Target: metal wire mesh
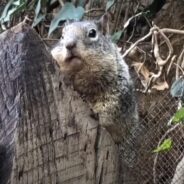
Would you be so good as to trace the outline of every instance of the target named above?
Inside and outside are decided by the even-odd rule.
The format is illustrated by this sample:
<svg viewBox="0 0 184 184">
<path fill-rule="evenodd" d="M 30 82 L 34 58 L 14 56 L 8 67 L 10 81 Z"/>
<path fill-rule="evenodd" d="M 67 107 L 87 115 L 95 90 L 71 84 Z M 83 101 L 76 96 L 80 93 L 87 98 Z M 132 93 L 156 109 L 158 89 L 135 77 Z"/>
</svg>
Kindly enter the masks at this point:
<svg viewBox="0 0 184 184">
<path fill-rule="evenodd" d="M 122 162 L 123 168 L 122 169 L 124 174 L 123 179 L 123 183 L 132 184 L 136 183 L 137 184 L 184 184 L 184 124 L 169 124 L 170 121 L 174 113 L 177 111 L 178 101 L 170 96 L 169 91 L 163 95 L 162 93 L 153 99 L 148 102 L 150 102 L 149 106 L 142 103 L 144 103 L 147 99 L 148 95 L 142 93 L 139 102 L 139 108 L 141 108 L 141 105 L 145 106 L 144 112 L 140 114 L 140 120 L 139 125 L 132 134 L 130 139 L 127 139 L 124 144 L 122 150 L 123 155 L 122 156 L 123 164 Z M 152 151 L 162 142 L 169 137 L 172 141 L 172 147 L 168 150 L 163 151 L 156 153 Z M 138 100 L 140 96 L 138 93 Z"/>
</svg>

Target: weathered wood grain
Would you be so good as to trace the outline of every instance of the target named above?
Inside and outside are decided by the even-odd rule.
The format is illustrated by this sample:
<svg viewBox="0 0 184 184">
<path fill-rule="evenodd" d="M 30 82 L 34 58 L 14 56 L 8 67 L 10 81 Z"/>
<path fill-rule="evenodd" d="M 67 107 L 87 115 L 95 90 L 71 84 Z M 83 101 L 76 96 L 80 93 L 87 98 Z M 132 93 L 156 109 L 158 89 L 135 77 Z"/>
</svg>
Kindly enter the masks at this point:
<svg viewBox="0 0 184 184">
<path fill-rule="evenodd" d="M 118 183 L 119 174 L 118 157 L 118 151 L 111 138 L 107 132 L 98 126 L 98 121 L 84 101 L 71 88 L 62 78 L 59 73 L 39 36 L 30 28 L 27 25 L 21 24 L 4 33 L 0 37 L 0 119 L 0 159 L 3 163 L 0 167 L 0 183 L 10 181 L 10 173 L 11 175 L 11 184 L 81 184 L 114 184 Z M 11 172 L 12 158 L 14 158 L 12 171 Z"/>
</svg>

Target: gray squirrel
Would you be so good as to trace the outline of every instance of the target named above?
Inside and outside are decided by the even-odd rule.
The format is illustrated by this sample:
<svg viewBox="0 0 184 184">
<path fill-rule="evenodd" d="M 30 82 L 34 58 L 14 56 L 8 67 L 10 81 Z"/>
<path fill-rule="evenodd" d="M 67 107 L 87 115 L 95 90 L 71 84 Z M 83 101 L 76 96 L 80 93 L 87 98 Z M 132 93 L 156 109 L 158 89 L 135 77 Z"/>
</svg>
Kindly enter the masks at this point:
<svg viewBox="0 0 184 184">
<path fill-rule="evenodd" d="M 112 42 L 110 37 L 108 34 L 108 15 L 105 14 L 99 21 L 74 21 L 66 24 L 63 30 L 61 38 L 57 45 L 52 49 L 51 54 L 58 64 L 63 75 L 71 80 L 73 87 L 86 101 L 95 113 L 99 114 L 99 124 L 108 131 L 116 143 L 120 143 L 124 139 L 131 128 L 138 120 L 137 106 L 135 101 L 133 84 L 130 76 L 128 67 L 121 55 L 117 46 Z"/>
</svg>

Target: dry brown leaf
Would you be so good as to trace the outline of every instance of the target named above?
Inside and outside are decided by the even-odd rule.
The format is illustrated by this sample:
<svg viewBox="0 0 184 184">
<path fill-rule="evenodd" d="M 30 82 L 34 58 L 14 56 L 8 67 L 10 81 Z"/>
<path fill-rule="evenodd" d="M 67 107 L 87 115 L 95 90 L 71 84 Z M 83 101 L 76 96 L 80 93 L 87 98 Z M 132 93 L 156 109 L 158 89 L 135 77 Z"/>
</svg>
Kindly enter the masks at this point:
<svg viewBox="0 0 184 184">
<path fill-rule="evenodd" d="M 149 80 L 151 73 L 144 64 L 145 63 L 136 62 L 135 61 L 132 65 L 137 73 L 142 75 L 145 79 L 146 81 L 150 81 Z"/>
<path fill-rule="evenodd" d="M 167 82 L 165 81 L 163 82 L 157 82 L 154 86 L 153 84 L 152 89 L 155 89 L 159 91 L 162 91 L 169 88 L 169 86 Z"/>
</svg>

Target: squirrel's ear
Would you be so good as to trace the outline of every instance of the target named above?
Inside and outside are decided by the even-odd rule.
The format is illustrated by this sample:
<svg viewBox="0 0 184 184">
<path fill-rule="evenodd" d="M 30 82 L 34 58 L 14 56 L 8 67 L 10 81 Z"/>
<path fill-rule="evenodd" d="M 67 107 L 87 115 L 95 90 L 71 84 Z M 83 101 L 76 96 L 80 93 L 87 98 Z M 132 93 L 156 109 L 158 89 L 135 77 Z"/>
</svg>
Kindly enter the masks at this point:
<svg viewBox="0 0 184 184">
<path fill-rule="evenodd" d="M 96 22 L 99 29 L 103 34 L 104 35 L 109 34 L 109 15 L 107 12 Z"/>
</svg>

